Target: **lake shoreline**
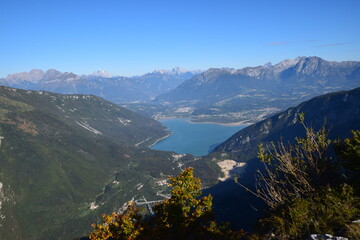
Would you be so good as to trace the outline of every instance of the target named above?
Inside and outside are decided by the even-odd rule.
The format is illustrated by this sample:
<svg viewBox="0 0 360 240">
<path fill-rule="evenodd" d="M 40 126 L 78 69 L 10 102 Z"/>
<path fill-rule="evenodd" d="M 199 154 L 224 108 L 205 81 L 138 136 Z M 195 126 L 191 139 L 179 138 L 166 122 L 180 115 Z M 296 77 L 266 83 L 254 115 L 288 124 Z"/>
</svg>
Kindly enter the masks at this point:
<svg viewBox="0 0 360 240">
<path fill-rule="evenodd" d="M 174 133 L 170 132 L 169 131 L 169 135 L 168 133 L 167 135 L 156 140 L 155 142 L 148 146 L 148 148 L 150 148 L 161 141 L 169 137 Z"/>
<path fill-rule="evenodd" d="M 204 121 L 198 120 L 200 121 L 193 121 L 195 120 L 190 118 L 184 117 L 162 117 L 164 118 L 154 119 L 161 122 L 162 121 L 164 121 L 176 119 L 183 119 L 193 124 L 215 124 L 225 126 L 249 126 L 255 123 L 256 122 L 250 122 L 250 124 L 247 120 L 235 122 L 222 122 L 208 121 Z"/>
<path fill-rule="evenodd" d="M 252 123 L 248 123 L 245 121 L 234 122 L 224 123 L 219 122 L 205 121 L 204 122 L 200 121 L 194 121 L 190 119 L 188 121 L 193 124 L 216 124 L 224 126 L 248 126 L 254 124 Z"/>
</svg>

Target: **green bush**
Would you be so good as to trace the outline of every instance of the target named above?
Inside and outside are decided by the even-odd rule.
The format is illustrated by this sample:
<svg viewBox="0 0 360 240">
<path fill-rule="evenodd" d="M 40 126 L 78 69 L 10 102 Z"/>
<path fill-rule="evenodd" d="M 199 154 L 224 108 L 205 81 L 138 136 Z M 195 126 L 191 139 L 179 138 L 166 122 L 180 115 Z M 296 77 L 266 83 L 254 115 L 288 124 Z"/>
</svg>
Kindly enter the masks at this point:
<svg viewBox="0 0 360 240">
<path fill-rule="evenodd" d="M 261 221 L 264 229 L 271 230 L 278 239 L 305 239 L 312 233 L 326 233 L 336 235 L 347 236 L 348 234 L 346 230 L 351 226 L 351 220 L 355 219 L 360 214 L 360 198 L 354 194 L 353 189 L 351 186 L 345 184 L 336 189 L 328 188 L 320 191 L 306 198 L 296 198 L 288 201 L 273 212 L 271 216 Z"/>
<path fill-rule="evenodd" d="M 305 125 L 303 115 L 300 113 L 300 122 L 305 126 L 306 138 L 297 138 L 294 145 L 287 145 L 280 141 L 277 145 L 272 143 L 270 150 L 266 151 L 262 144 L 259 148 L 259 157 L 264 165 L 264 171 L 258 171 L 257 191 L 252 193 L 264 200 L 269 207 L 268 217 L 260 220 L 260 234 L 252 236 L 253 239 L 261 239 L 261 237 L 269 239 L 305 239 L 311 234 L 316 233 L 323 234 L 327 233 L 352 238 L 359 232 L 359 226 L 351 223 L 360 217 L 360 196 L 359 192 L 360 174 L 360 131 L 353 131 L 353 138 L 333 141 L 328 139 L 328 132 L 324 127 L 317 132 Z M 336 157 L 329 155 L 331 147 L 335 147 Z"/>
</svg>

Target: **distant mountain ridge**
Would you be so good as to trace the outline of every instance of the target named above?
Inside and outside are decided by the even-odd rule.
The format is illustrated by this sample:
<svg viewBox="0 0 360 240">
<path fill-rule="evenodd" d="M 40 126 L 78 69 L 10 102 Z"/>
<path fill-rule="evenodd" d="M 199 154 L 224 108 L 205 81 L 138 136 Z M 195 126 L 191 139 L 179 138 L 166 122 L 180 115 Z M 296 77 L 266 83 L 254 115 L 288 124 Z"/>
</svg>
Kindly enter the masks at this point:
<svg viewBox="0 0 360 240">
<path fill-rule="evenodd" d="M 353 61 L 337 62 L 327 61 L 318 57 L 299 57 L 295 59 L 288 59 L 274 65 L 268 63 L 263 66 L 252 67 L 248 67 L 240 69 L 218 68 L 212 68 L 187 80 L 174 89 L 155 98 L 155 102 L 176 110 L 173 113 L 179 109 L 188 108 L 187 115 L 197 119 L 215 121 L 222 119 L 225 121 L 234 121 L 255 122 L 278 111 L 300 103 L 313 97 L 330 92 L 342 90 L 348 90 L 360 86 L 360 62 Z M 171 114 L 171 110 L 165 114 Z"/>
<path fill-rule="evenodd" d="M 260 121 L 273 114 L 312 98 L 326 93 L 343 90 L 348 90 L 360 86 L 360 61 L 347 61 L 341 62 L 327 61 L 318 57 L 298 57 L 294 59 L 287 59 L 275 64 L 267 63 L 263 66 L 247 67 L 241 69 L 221 68 L 211 68 L 204 72 L 198 71 L 188 71 L 177 67 L 170 70 L 158 70 L 139 76 L 129 77 L 113 76 L 105 71 L 101 70 L 89 75 L 77 75 L 73 73 L 63 72 L 51 69 L 46 72 L 39 70 L 33 70 L 28 73 L 9 74 L 7 78 L 0 79 L 0 85 L 33 90 L 43 90 L 67 94 L 92 94 L 129 108 L 138 113 L 157 119 L 169 117 L 184 117 L 201 122 L 237 122 L 243 124 L 250 124 Z"/>
<path fill-rule="evenodd" d="M 29 72 L 25 72 L 10 74 L 5 78 L 0 79 L 0 84 L 6 86 L 24 89 L 50 91 L 65 94 L 93 94 L 104 98 L 115 103 L 134 102 L 142 102 L 147 101 L 162 93 L 170 90 L 176 87 L 183 81 L 190 78 L 199 73 L 199 71 L 189 71 L 176 67 L 169 71 L 165 70 L 159 70 L 139 76 L 129 77 L 113 76 L 102 69 L 89 75 L 79 75 L 67 72 L 61 72 L 54 69 L 50 69 L 46 71 L 34 69 Z"/>
</svg>

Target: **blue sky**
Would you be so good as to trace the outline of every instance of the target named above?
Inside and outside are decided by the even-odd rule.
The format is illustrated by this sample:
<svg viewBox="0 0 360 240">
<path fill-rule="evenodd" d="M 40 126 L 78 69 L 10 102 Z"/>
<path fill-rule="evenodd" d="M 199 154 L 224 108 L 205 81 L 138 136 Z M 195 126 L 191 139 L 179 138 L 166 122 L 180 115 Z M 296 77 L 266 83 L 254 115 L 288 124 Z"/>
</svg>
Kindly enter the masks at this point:
<svg viewBox="0 0 360 240">
<path fill-rule="evenodd" d="M 28 71 L 34 68 L 46 70 L 50 68 L 81 74 L 90 73 L 102 68 L 114 75 L 136 75 L 159 69 L 168 69 L 178 66 L 188 69 L 200 69 L 205 70 L 211 67 L 226 67 L 239 68 L 264 64 L 268 62 L 276 63 L 284 59 L 300 56 L 318 56 L 328 60 L 342 61 L 347 60 L 360 60 L 360 0 L 317 0 L 287 1 L 197 0 L 169 0 L 165 1 L 149 0 L 138 1 L 134 0 L 36 0 L 32 1 L 0 0 L 0 78 L 10 73 Z"/>
</svg>

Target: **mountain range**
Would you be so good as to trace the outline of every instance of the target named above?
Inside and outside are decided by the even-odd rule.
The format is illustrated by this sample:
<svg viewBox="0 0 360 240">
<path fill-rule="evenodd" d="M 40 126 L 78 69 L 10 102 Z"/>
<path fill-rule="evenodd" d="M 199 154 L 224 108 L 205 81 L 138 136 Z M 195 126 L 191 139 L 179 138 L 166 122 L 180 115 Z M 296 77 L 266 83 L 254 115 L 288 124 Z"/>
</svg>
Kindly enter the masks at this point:
<svg viewBox="0 0 360 240">
<path fill-rule="evenodd" d="M 10 74 L 5 78 L 0 79 L 1 85 L 25 89 L 42 90 L 66 94 L 92 94 L 128 108 L 143 115 L 158 119 L 169 117 L 186 117 L 198 122 L 239 122 L 243 124 L 249 124 L 257 122 L 276 113 L 319 95 L 335 91 L 351 89 L 360 86 L 360 62 L 354 61 L 337 62 L 324 60 L 318 57 L 300 57 L 293 59 L 286 59 L 274 65 L 270 63 L 261 66 L 238 69 L 222 68 L 212 68 L 205 71 L 191 71 L 175 68 L 169 71 L 159 70 L 139 76 L 127 77 L 113 76 L 103 70 L 87 75 L 78 75 L 67 72 L 63 73 L 52 69 L 45 72 L 41 70 L 31 70 L 30 72 Z"/>
<path fill-rule="evenodd" d="M 327 61 L 318 57 L 297 57 L 299 58 L 285 60 L 275 65 L 267 64 L 261 66 L 238 69 L 221 68 L 212 68 L 185 81 L 173 90 L 156 97 L 155 102 L 163 106 L 163 110 L 159 107 L 160 111 L 153 115 L 174 115 L 192 117 L 194 121 L 242 122 L 247 124 L 256 122 L 275 113 L 319 95 L 340 90 L 348 90 L 360 86 L 360 62 L 353 61 L 339 62 Z"/>
<path fill-rule="evenodd" d="M 26 72 L 10 74 L 5 78 L 0 79 L 0 84 L 6 86 L 23 89 L 48 91 L 65 94 L 92 94 L 98 96 L 115 103 L 138 102 L 143 102 L 148 101 L 158 95 L 166 92 L 174 88 L 186 79 L 192 77 L 200 71 L 189 71 L 176 67 L 169 71 L 165 70 L 159 70 L 139 76 L 129 77 L 113 76 L 102 69 L 89 75 L 79 75 L 67 72 L 62 72 L 52 69 L 45 71 L 36 69 Z"/>
</svg>

